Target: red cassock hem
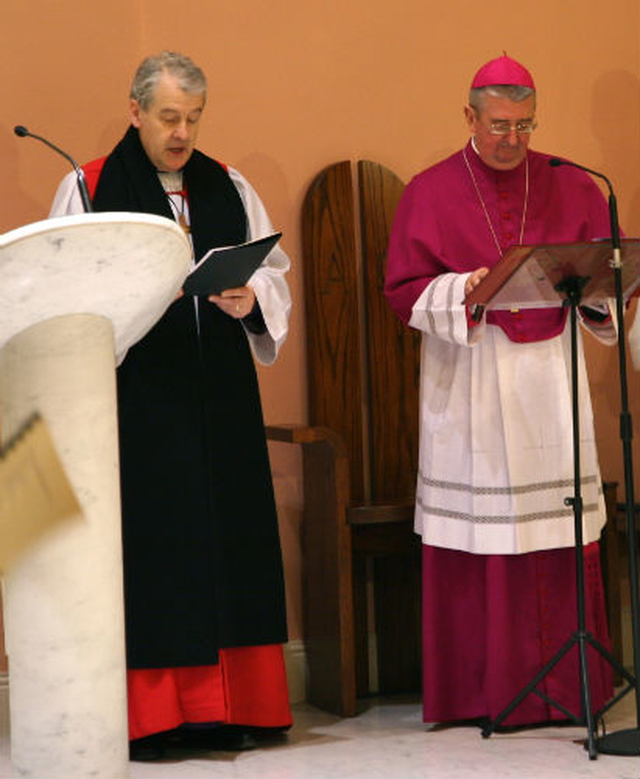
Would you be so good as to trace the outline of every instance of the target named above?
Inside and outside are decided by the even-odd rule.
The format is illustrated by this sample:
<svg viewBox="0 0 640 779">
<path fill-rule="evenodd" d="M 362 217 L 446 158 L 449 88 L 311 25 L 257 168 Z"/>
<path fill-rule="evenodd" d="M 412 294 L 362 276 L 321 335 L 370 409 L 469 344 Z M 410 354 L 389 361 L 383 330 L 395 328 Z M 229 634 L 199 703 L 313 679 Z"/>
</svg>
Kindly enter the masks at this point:
<svg viewBox="0 0 640 779">
<path fill-rule="evenodd" d="M 282 645 L 263 646 L 220 649 L 218 664 L 204 666 L 150 669 L 131 669 L 127 671 L 129 729 L 129 739 L 135 739 L 175 728 L 186 723 L 209 723 L 232 724 L 261 727 L 289 727 L 292 723 Z"/>
</svg>

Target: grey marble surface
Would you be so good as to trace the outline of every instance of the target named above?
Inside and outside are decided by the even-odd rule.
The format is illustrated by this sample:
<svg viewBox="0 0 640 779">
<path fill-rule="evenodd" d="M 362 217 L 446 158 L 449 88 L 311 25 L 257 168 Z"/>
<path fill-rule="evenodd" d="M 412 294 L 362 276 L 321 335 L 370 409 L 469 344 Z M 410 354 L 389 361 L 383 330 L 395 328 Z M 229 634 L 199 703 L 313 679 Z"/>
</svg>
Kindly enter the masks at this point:
<svg viewBox="0 0 640 779">
<path fill-rule="evenodd" d="M 159 216 L 115 212 L 58 217 L 30 224 L 0 236 L 0 345 L 29 326 L 52 317 L 73 313 L 100 314 L 110 319 L 114 327 L 117 353 L 122 354 L 152 327 L 176 295 L 189 271 L 191 259 L 191 246 L 183 231 L 172 221 Z"/>
</svg>

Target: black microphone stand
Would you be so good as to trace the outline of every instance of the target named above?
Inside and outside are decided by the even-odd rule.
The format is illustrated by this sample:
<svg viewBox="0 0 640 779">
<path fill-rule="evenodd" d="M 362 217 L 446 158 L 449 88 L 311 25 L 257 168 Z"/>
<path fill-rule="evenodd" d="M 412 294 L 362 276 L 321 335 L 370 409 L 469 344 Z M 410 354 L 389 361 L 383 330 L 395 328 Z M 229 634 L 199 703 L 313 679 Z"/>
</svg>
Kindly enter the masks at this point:
<svg viewBox="0 0 640 779">
<path fill-rule="evenodd" d="M 626 360 L 626 349 L 624 323 L 624 305 L 622 285 L 622 270 L 620 235 L 616 200 L 611 183 L 602 175 L 609 187 L 609 207 L 613 253 L 613 259 L 611 263 L 614 273 L 616 300 L 616 314 L 618 322 L 618 345 L 621 403 L 620 426 L 620 434 L 622 442 L 625 489 L 625 506 L 628 555 L 634 673 L 636 677 L 640 671 L 640 615 L 638 585 L 637 545 L 633 470 L 631 441 L 632 437 L 632 419 L 629 411 Z M 596 748 L 600 753 L 619 755 L 640 755 L 640 697 L 636 684 L 636 727 L 611 733 L 597 739 Z M 612 702 L 617 701 L 626 690 Z"/>
<path fill-rule="evenodd" d="M 40 141 L 61 155 L 70 162 L 75 171 L 77 179 L 78 187 L 84 210 L 87 213 L 91 213 L 93 210 L 91 201 L 86 184 L 84 173 L 72 157 L 61 149 L 43 137 L 32 133 L 25 127 L 21 125 L 14 126 L 14 133 L 19 137 L 31 137 Z"/>
</svg>

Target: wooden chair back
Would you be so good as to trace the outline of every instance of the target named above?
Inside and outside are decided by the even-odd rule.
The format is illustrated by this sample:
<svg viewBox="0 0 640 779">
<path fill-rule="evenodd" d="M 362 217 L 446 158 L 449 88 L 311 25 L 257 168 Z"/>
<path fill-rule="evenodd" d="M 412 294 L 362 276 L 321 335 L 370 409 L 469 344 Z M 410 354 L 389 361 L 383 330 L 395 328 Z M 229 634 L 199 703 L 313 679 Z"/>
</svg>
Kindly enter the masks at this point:
<svg viewBox="0 0 640 779">
<path fill-rule="evenodd" d="M 307 330 L 310 423 L 334 430 L 345 442 L 350 462 L 350 487 L 352 504 L 391 503 L 414 500 L 418 446 L 419 334 L 404 327 L 390 310 L 383 293 L 387 244 L 395 209 L 405 185 L 390 169 L 372 161 L 358 161 L 356 183 L 349 160 L 326 167 L 314 180 L 303 203 L 302 224 Z"/>
</svg>

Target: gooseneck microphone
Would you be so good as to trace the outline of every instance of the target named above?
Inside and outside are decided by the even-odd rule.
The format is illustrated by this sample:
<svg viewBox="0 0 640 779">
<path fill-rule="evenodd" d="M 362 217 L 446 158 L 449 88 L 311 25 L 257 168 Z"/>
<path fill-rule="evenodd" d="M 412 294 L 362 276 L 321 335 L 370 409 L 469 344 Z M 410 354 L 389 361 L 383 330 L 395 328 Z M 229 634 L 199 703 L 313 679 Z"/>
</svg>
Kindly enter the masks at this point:
<svg viewBox="0 0 640 779">
<path fill-rule="evenodd" d="M 67 159 L 73 166 L 76 174 L 78 187 L 85 212 L 89 213 L 93 211 L 83 171 L 76 163 L 71 156 L 46 139 L 38 135 L 29 132 L 27 128 L 21 125 L 14 126 L 14 133 L 19 137 L 32 137 L 42 142 Z"/>
<path fill-rule="evenodd" d="M 620 235 L 617 206 L 617 202 L 612 185 L 608 178 L 604 174 L 568 160 L 553 157 L 549 159 L 549 165 L 553 167 L 558 167 L 564 165 L 568 165 L 580 169 L 605 181 L 609 190 L 609 209 L 611 236 L 613 251 L 613 263 L 614 267 L 621 267 L 621 262 Z"/>
<path fill-rule="evenodd" d="M 554 167 L 570 165 L 604 180 L 609 188 L 609 211 L 613 259 L 611 263 L 614 277 L 616 312 L 618 324 L 618 348 L 621 409 L 620 418 L 620 436 L 623 448 L 626 526 L 629 549 L 628 553 L 632 632 L 633 670 L 636 680 L 640 671 L 640 599 L 638 588 L 637 545 L 632 450 L 633 425 L 628 400 L 626 361 L 626 340 L 624 336 L 624 298 L 622 284 L 622 267 L 619 229 L 616 200 L 612 185 L 605 175 L 578 164 L 563 159 L 549 158 L 549 164 Z M 606 754 L 625 755 L 637 755 L 640 732 L 640 695 L 636 694 L 636 726 L 627 730 L 612 732 L 595 739 L 592 749 Z M 588 672 L 586 665 L 583 672 L 588 686 Z M 635 683 L 634 677 L 630 676 L 632 684 L 625 692 Z M 592 741 L 593 736 L 590 732 L 588 740 Z M 590 743 L 590 758 L 592 748 Z"/>
</svg>

